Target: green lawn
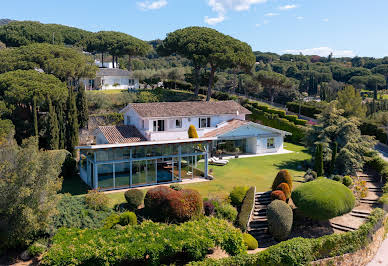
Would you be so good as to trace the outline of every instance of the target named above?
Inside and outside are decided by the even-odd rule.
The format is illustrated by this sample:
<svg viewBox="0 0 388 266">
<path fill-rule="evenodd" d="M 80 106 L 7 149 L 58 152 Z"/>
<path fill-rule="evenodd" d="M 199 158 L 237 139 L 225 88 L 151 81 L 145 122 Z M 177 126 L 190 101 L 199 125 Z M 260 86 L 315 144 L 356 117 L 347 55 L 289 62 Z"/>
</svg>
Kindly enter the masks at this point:
<svg viewBox="0 0 388 266">
<path fill-rule="evenodd" d="M 301 169 L 304 160 L 312 158 L 306 152 L 304 147 L 288 143 L 285 143 L 285 149 L 294 151 L 294 153 L 274 155 L 263 156 L 247 158 L 231 159 L 229 164 L 225 166 L 209 166 L 213 169 L 214 180 L 207 182 L 183 185 L 184 188 L 190 188 L 198 190 L 203 197 L 223 197 L 227 196 L 234 186 L 242 185 L 255 186 L 257 191 L 269 191 L 273 180 L 280 169 L 288 169 L 296 181 L 301 181 L 304 173 Z M 125 200 L 122 192 L 107 194 L 112 200 L 112 206 Z M 301 182 L 295 182 L 294 187 L 298 186 Z"/>
</svg>

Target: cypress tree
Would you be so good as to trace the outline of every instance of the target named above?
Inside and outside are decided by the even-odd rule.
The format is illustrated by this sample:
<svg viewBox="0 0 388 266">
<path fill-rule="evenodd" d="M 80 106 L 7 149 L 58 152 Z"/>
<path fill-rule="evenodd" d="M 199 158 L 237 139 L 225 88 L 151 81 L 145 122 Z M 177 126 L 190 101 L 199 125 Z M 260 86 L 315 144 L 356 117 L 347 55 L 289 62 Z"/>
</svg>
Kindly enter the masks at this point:
<svg viewBox="0 0 388 266">
<path fill-rule="evenodd" d="M 330 167 L 330 173 L 333 174 L 335 169 L 335 163 L 337 156 L 338 143 L 336 142 L 334 142 L 332 149 L 332 157 Z"/>
<path fill-rule="evenodd" d="M 317 176 L 323 176 L 324 171 L 323 170 L 323 149 L 322 144 L 318 144 L 316 145 L 315 158 L 315 171 L 317 172 Z"/>
<path fill-rule="evenodd" d="M 65 118 L 64 107 L 63 103 L 58 103 L 56 110 L 57 110 L 57 114 L 59 131 L 59 149 L 65 149 L 66 147 L 65 138 L 66 140 L 66 125 Z"/>
<path fill-rule="evenodd" d="M 74 147 L 78 145 L 78 137 L 79 131 L 78 118 L 76 106 L 75 96 L 73 91 L 71 87 L 69 90 L 69 95 L 67 105 L 67 125 L 66 134 L 67 146 L 67 150 L 72 153 L 73 157 L 75 157 L 76 153 Z"/>
<path fill-rule="evenodd" d="M 53 150 L 54 150 L 58 149 L 59 145 L 59 132 L 57 116 L 55 112 L 55 108 L 52 105 L 51 99 L 49 98 L 48 97 L 48 101 L 49 109 L 47 123 L 47 135 L 48 133 L 47 141 L 48 149 Z"/>
<path fill-rule="evenodd" d="M 34 136 L 38 136 L 39 135 L 38 126 L 37 109 L 37 101 L 36 96 L 33 96 L 33 120 L 34 132 Z"/>
<path fill-rule="evenodd" d="M 85 93 L 85 90 L 81 88 L 79 88 L 79 90 L 77 94 L 76 105 L 77 103 L 78 117 L 79 127 L 82 128 L 83 128 L 87 127 L 88 121 L 88 110 L 87 101 Z"/>
</svg>

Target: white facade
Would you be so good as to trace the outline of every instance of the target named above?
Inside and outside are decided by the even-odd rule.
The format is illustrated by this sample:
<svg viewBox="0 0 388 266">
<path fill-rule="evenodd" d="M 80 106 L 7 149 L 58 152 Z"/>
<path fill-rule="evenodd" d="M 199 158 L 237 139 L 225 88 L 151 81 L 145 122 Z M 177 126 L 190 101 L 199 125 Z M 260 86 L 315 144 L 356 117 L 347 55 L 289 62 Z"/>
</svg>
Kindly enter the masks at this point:
<svg viewBox="0 0 388 266">
<path fill-rule="evenodd" d="M 100 85 L 101 90 L 110 90 L 119 89 L 123 90 L 134 89 L 139 89 L 139 80 L 131 77 L 132 76 L 102 76 L 101 78 L 100 76 L 100 81 L 101 87 Z"/>
</svg>

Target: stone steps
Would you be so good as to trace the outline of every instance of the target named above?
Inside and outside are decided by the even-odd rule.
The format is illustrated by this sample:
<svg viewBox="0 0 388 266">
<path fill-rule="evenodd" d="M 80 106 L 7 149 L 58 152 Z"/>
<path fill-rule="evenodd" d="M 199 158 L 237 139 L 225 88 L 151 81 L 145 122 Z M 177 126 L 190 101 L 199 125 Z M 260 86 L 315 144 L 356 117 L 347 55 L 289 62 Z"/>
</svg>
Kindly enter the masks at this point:
<svg viewBox="0 0 388 266">
<path fill-rule="evenodd" d="M 270 197 L 271 190 L 266 192 L 257 192 L 255 195 L 255 203 L 252 215 L 251 220 L 248 226 L 248 232 L 259 241 L 262 241 L 267 239 L 271 239 L 272 237 L 268 232 L 267 209 L 267 205 L 272 201 Z"/>
<path fill-rule="evenodd" d="M 331 226 L 334 230 L 335 229 L 345 232 L 354 231 L 358 229 L 356 228 L 354 228 L 349 226 L 343 225 L 336 223 L 331 222 Z"/>
</svg>

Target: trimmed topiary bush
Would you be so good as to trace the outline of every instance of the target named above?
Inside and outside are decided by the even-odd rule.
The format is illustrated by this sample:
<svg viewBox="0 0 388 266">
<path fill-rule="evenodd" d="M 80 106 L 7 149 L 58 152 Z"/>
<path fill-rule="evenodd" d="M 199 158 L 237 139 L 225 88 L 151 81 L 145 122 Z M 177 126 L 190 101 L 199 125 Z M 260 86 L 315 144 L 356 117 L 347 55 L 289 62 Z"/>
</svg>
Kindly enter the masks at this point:
<svg viewBox="0 0 388 266">
<path fill-rule="evenodd" d="M 339 175 L 334 175 L 332 178 L 332 180 L 339 182 L 341 182 L 342 184 L 343 176 Z"/>
<path fill-rule="evenodd" d="M 116 213 L 114 213 L 112 214 L 105 219 L 103 228 L 106 229 L 110 229 L 114 227 L 114 226 L 120 222 L 120 214 Z"/>
<path fill-rule="evenodd" d="M 238 213 L 236 208 L 231 205 L 227 203 L 214 202 L 215 210 L 215 217 L 222 219 L 225 219 L 231 222 L 232 223 L 234 223 L 237 217 Z"/>
<path fill-rule="evenodd" d="M 269 231 L 275 239 L 281 241 L 287 239 L 290 233 L 292 228 L 293 218 L 293 213 L 291 208 L 288 204 L 283 201 L 279 200 L 275 200 L 269 204 L 267 208 L 267 212 L 268 226 Z"/>
<path fill-rule="evenodd" d="M 233 206 L 239 208 L 241 205 L 249 188 L 248 186 L 237 186 L 233 188 L 233 189 L 230 193 L 229 198 Z"/>
<path fill-rule="evenodd" d="M 237 223 L 239 228 L 244 232 L 247 230 L 247 226 L 250 216 L 253 206 L 254 208 L 255 194 L 255 187 L 250 187 L 250 188 L 247 192 L 242 204 L 238 217 Z"/>
<path fill-rule="evenodd" d="M 282 183 L 287 183 L 290 189 L 291 192 L 293 187 L 292 181 L 292 177 L 289 172 L 288 170 L 280 170 L 274 180 L 272 186 L 272 190 L 276 190 L 277 186 Z"/>
<path fill-rule="evenodd" d="M 276 191 L 272 191 L 271 194 L 271 200 L 277 200 L 286 201 L 286 197 L 283 191 L 279 190 L 274 190 Z"/>
<path fill-rule="evenodd" d="M 343 181 L 342 179 L 342 183 L 347 187 L 350 187 L 353 183 L 353 179 L 349 176 L 344 176 Z"/>
<path fill-rule="evenodd" d="M 277 188 L 277 190 L 279 190 L 283 192 L 287 200 L 288 199 L 289 199 L 291 195 L 291 191 L 287 183 L 281 183 Z"/>
<path fill-rule="evenodd" d="M 136 213 L 130 212 L 125 212 L 121 214 L 119 218 L 119 224 L 123 226 L 130 225 L 136 225 L 137 223 L 137 218 L 135 214 Z"/>
<path fill-rule="evenodd" d="M 243 233 L 243 237 L 245 245 L 246 245 L 248 250 L 254 250 L 258 248 L 258 241 L 251 235 L 247 233 Z"/>
<path fill-rule="evenodd" d="M 204 207 L 204 212 L 206 216 L 210 216 L 214 214 L 215 207 L 213 203 L 209 201 L 204 201 L 203 205 Z"/>
<path fill-rule="evenodd" d="M 294 203 L 303 214 L 313 219 L 320 220 L 325 220 L 342 215 L 351 211 L 355 204 L 355 198 L 351 190 L 339 182 L 324 178 L 318 178 L 317 180 L 302 184 L 293 191 L 291 196 Z"/>
<path fill-rule="evenodd" d="M 127 202 L 128 208 L 131 210 L 136 210 L 142 203 L 143 205 L 144 197 L 144 192 L 138 189 L 129 189 L 131 190 L 127 190 L 124 194 L 124 196 Z"/>
</svg>

